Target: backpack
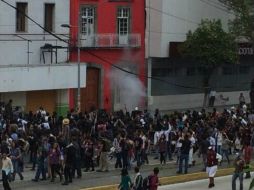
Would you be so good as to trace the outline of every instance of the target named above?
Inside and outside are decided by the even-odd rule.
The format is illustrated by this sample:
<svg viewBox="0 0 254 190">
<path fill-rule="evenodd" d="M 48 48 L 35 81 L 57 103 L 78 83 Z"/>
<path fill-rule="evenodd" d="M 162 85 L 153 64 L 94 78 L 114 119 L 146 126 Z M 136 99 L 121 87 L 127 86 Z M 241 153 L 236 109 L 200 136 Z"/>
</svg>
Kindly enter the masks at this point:
<svg viewBox="0 0 254 190">
<path fill-rule="evenodd" d="M 143 189 L 143 179 L 142 175 L 138 175 L 138 176 L 135 182 L 136 183 L 135 186 L 136 184 L 135 189 L 141 190 L 139 189 Z"/>
<path fill-rule="evenodd" d="M 143 190 L 149 190 L 150 182 L 151 176 L 148 176 L 144 178 L 143 181 Z"/>
</svg>

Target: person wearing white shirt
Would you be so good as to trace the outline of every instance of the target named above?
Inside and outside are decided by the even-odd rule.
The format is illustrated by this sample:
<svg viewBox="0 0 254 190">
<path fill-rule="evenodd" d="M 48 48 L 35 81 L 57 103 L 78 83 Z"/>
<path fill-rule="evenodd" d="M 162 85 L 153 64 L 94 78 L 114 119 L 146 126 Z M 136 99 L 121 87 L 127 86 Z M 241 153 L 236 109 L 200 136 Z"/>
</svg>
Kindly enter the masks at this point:
<svg viewBox="0 0 254 190">
<path fill-rule="evenodd" d="M 19 117 L 17 121 L 21 123 L 22 127 L 22 129 L 25 133 L 26 130 L 25 126 L 26 126 L 28 122 L 25 120 L 20 118 Z"/>
<path fill-rule="evenodd" d="M 248 119 L 251 124 L 254 124 L 254 112 L 253 109 L 249 115 L 248 114 Z"/>
<path fill-rule="evenodd" d="M 120 142 L 121 136 L 119 133 L 114 139 L 113 143 L 113 147 L 115 148 L 116 159 L 115 168 L 119 168 L 118 167 L 122 168 L 121 153 L 122 149 L 121 151 Z"/>
<path fill-rule="evenodd" d="M 189 153 L 189 158 L 188 163 L 189 161 L 188 165 L 189 163 L 189 167 L 193 165 L 193 160 L 194 162 L 193 157 L 193 148 L 195 144 L 196 141 L 194 137 L 194 133 L 193 132 L 189 132 L 190 134 L 189 140 L 191 141 L 191 147 Z"/>
<path fill-rule="evenodd" d="M 154 135 L 154 146 L 156 154 L 155 159 L 158 159 L 159 158 L 159 154 L 158 143 L 160 138 L 163 133 L 162 129 L 161 131 L 156 131 Z"/>
<path fill-rule="evenodd" d="M 211 90 L 209 96 L 209 107 L 213 107 L 214 105 L 215 98 L 216 94 L 216 91 L 215 90 Z"/>
<path fill-rule="evenodd" d="M 211 135 L 208 139 L 209 142 L 211 147 L 212 147 L 213 150 L 215 150 L 215 144 L 216 146 L 215 137 L 214 139 Z"/>
<path fill-rule="evenodd" d="M 163 122 L 165 123 L 163 123 L 166 128 L 167 129 L 163 131 L 163 133 L 166 137 L 167 147 L 167 151 L 168 159 L 170 160 L 174 160 L 172 159 L 171 144 L 171 133 L 172 127 L 169 122 L 165 121 Z"/>
<path fill-rule="evenodd" d="M 178 134 L 178 138 L 176 142 L 176 146 L 175 150 L 177 157 L 176 163 L 178 164 L 180 160 L 180 157 L 182 144 L 181 140 L 183 139 L 183 135 L 182 132 L 179 131 Z"/>
<path fill-rule="evenodd" d="M 13 172 L 13 167 L 11 159 L 9 157 L 8 158 L 6 153 L 3 153 L 2 156 L 2 174 L 3 186 L 4 190 L 11 190 L 8 179 L 8 175 L 12 174 Z"/>
<path fill-rule="evenodd" d="M 42 125 L 43 128 L 46 129 L 50 129 L 50 126 L 48 122 L 43 122 Z"/>
<path fill-rule="evenodd" d="M 146 149 L 146 141 L 147 139 L 143 131 L 141 131 L 140 137 L 142 140 L 141 155 L 141 160 L 143 164 L 145 159 L 146 155 L 145 157 L 146 151 L 145 147 Z"/>
<path fill-rule="evenodd" d="M 216 146 L 217 153 L 221 155 L 221 151 L 222 141 L 222 132 L 218 130 L 215 135 L 215 141 L 216 139 L 217 148 Z"/>
</svg>

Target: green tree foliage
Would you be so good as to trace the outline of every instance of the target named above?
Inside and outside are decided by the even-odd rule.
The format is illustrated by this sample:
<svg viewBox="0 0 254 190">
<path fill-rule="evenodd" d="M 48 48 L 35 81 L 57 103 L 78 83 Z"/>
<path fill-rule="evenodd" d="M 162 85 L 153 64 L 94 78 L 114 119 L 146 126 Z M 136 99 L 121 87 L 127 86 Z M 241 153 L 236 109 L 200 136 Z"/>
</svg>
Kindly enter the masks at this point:
<svg viewBox="0 0 254 190">
<path fill-rule="evenodd" d="M 238 59 L 237 48 L 234 38 L 231 34 L 223 30 L 222 25 L 220 20 L 202 20 L 198 28 L 193 32 L 190 31 L 188 32 L 186 41 L 182 44 L 181 50 L 184 56 L 188 58 L 192 59 L 198 63 L 200 68 L 203 70 L 203 86 L 205 90 L 204 106 L 205 106 L 209 87 L 209 82 L 212 74 L 215 69 L 219 66 L 223 64 L 229 64 L 236 63 Z"/>
<path fill-rule="evenodd" d="M 244 37 L 250 41 L 254 44 L 254 0 L 219 0 L 225 5 L 226 5 L 229 10 L 233 11 L 235 15 L 234 19 L 229 22 L 230 30 L 236 37 Z"/>
<path fill-rule="evenodd" d="M 226 63 L 236 63 L 238 59 L 237 50 L 237 46 L 232 35 L 223 30 L 222 25 L 220 20 L 202 20 L 200 26 L 193 32 L 189 31 L 187 35 L 187 39 L 184 43 L 182 47 L 182 51 L 185 57 L 189 57 L 193 59 L 199 63 L 199 65 L 203 70 L 205 76 L 211 75 L 213 70 L 219 66 Z M 208 85 L 207 81 L 205 81 L 204 85 Z"/>
</svg>

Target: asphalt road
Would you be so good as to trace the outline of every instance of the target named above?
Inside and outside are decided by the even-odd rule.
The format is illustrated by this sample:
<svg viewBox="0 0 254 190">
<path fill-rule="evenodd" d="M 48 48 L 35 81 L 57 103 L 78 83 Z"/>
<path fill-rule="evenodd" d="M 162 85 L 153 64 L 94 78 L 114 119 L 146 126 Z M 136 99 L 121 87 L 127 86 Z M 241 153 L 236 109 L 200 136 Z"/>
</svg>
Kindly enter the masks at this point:
<svg viewBox="0 0 254 190">
<path fill-rule="evenodd" d="M 52 184 L 49 180 L 47 181 L 32 182 L 31 179 L 33 179 L 36 171 L 30 171 L 30 165 L 27 165 L 23 174 L 25 176 L 23 181 L 19 180 L 19 178 L 17 175 L 15 181 L 11 183 L 11 187 L 16 190 L 43 190 L 47 189 L 62 190 L 78 190 L 83 188 L 99 186 L 117 184 L 120 182 L 120 175 L 121 169 L 114 169 L 114 159 L 110 163 L 110 172 L 94 172 L 82 173 L 82 179 L 74 179 L 72 184 L 65 186 L 61 185 L 58 177 Z M 175 161 L 168 162 L 166 165 L 160 166 L 158 160 L 155 160 L 151 157 L 149 157 L 150 163 L 147 165 L 142 166 L 141 171 L 144 177 L 149 175 L 152 171 L 155 166 L 159 166 L 160 170 L 159 176 L 162 177 L 172 176 L 176 176 L 177 166 Z M 197 164 L 193 167 L 189 168 L 189 173 L 200 172 L 202 169 L 201 158 L 195 157 Z M 230 167 L 227 163 L 223 163 L 219 168 L 225 168 Z M 132 169 L 129 173 L 133 180 L 134 174 Z M 132 164 L 135 166 L 135 163 Z"/>
<path fill-rule="evenodd" d="M 182 190 L 201 190 L 208 189 L 208 179 L 204 180 L 201 180 L 189 182 L 177 184 L 164 186 L 159 187 L 159 190 L 177 190 L 175 189 Z M 232 176 L 230 175 L 231 176 L 227 176 L 215 178 L 215 187 L 210 189 L 213 190 L 232 190 L 231 185 Z M 251 179 L 244 179 L 244 188 L 242 189 L 246 190 L 249 189 L 249 185 L 251 181 Z M 237 179 L 236 188 L 238 190 L 239 190 L 239 182 Z"/>
</svg>

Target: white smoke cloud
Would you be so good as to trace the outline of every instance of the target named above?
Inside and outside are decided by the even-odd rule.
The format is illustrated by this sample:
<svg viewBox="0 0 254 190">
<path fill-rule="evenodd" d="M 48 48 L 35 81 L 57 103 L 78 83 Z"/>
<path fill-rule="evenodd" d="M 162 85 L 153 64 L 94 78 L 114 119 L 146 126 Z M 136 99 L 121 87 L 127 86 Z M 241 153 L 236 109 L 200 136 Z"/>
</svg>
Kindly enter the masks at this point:
<svg viewBox="0 0 254 190">
<path fill-rule="evenodd" d="M 113 69 L 109 75 L 109 76 L 111 80 L 111 84 L 112 92 L 116 94 L 114 95 L 120 97 L 115 97 L 115 100 L 119 98 L 119 109 L 123 109 L 124 110 L 126 106 L 127 111 L 131 112 L 135 107 L 139 107 L 140 104 L 142 100 L 142 98 L 146 97 L 145 88 L 144 86 L 138 77 L 134 75 L 128 73 L 117 69 Z M 124 70 L 128 70 L 129 72 L 129 69 L 125 67 Z M 114 92 L 118 91 L 118 93 Z"/>
</svg>

